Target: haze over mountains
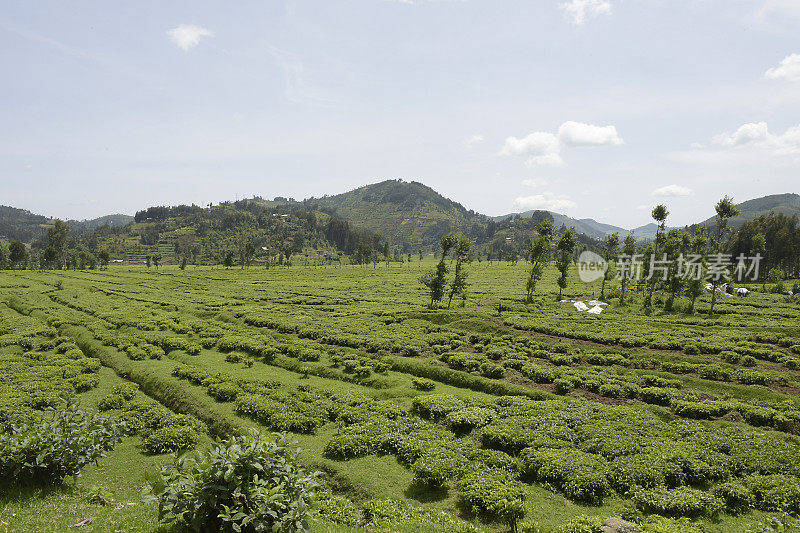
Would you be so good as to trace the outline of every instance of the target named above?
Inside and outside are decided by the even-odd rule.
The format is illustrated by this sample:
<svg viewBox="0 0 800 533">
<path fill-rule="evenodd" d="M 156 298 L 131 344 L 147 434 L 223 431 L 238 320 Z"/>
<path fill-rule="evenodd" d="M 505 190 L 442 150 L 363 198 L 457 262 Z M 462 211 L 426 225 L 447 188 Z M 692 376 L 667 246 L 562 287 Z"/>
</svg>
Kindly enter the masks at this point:
<svg viewBox="0 0 800 533">
<path fill-rule="evenodd" d="M 442 233 L 456 231 L 471 235 L 482 234 L 506 227 L 509 219 L 551 216 L 556 227 L 573 227 L 577 232 L 593 239 L 600 239 L 613 232 L 625 235 L 631 230 L 597 221 L 591 218 L 575 219 L 559 213 L 547 211 L 529 211 L 491 217 L 469 210 L 460 204 L 445 197 L 422 183 L 397 180 L 386 180 L 332 196 L 312 197 L 300 202 L 279 197 L 267 203 L 327 212 L 349 223 L 355 228 L 381 233 L 394 243 L 406 245 L 413 249 L 434 245 Z M 52 219 L 23 209 L 0 206 L 0 237 L 28 242 L 41 235 Z M 800 214 L 800 194 L 784 193 L 748 200 L 739 204 L 740 214 L 730 222 L 735 227 L 758 216 L 770 213 Z M 134 221 L 131 215 L 115 214 L 89 220 L 67 222 L 78 233 L 89 231 L 107 224 L 118 227 Z M 657 227 L 652 223 L 631 229 L 638 239 L 652 238 Z M 713 217 L 698 223 L 713 225 Z M 709 208 L 717 201 L 709 198 Z"/>
</svg>

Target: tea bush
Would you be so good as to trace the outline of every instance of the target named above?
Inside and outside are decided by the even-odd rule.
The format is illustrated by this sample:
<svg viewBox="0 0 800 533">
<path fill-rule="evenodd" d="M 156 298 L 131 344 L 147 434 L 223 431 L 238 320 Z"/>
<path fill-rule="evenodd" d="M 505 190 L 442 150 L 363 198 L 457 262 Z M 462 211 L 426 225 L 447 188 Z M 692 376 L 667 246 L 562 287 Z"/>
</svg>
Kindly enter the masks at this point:
<svg viewBox="0 0 800 533">
<path fill-rule="evenodd" d="M 87 464 L 95 463 L 119 441 L 124 427 L 108 418 L 88 414 L 80 409 L 73 403 L 67 403 L 64 407 L 50 412 L 37 421 L 13 428 L 11 433 L 0 433 L 0 478 L 23 484 L 30 483 L 60 483 L 66 476 L 77 476 Z"/>
<path fill-rule="evenodd" d="M 720 498 L 703 491 L 686 487 L 671 489 L 663 487 L 649 489 L 639 489 L 633 492 L 632 499 L 635 505 L 644 512 L 668 516 L 683 516 L 694 517 L 703 515 L 710 516 L 718 514 L 724 508 L 724 503 Z"/>
<path fill-rule="evenodd" d="M 309 531 L 309 514 L 314 509 L 316 481 L 300 467 L 296 452 L 281 434 L 270 440 L 255 432 L 245 436 L 235 436 L 219 443 L 207 451 L 184 455 L 174 464 L 163 467 L 159 475 L 150 477 L 151 488 L 159 509 L 159 518 L 166 523 L 178 521 L 197 531 L 243 532 L 276 531 L 289 533 Z"/>
</svg>

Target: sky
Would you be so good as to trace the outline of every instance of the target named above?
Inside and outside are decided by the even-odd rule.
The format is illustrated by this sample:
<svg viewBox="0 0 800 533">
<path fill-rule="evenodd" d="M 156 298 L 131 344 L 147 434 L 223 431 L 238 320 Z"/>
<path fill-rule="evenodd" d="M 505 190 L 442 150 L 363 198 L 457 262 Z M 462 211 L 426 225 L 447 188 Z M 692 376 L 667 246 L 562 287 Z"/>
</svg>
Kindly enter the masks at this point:
<svg viewBox="0 0 800 533">
<path fill-rule="evenodd" d="M 3 0 L 0 11 L 0 203 L 51 216 L 80 219 L 121 212 L 131 214 L 150 205 L 205 204 L 254 196 L 303 198 L 334 194 L 389 178 L 422 182 L 470 209 L 490 215 L 544 208 L 630 228 L 649 222 L 652 206 L 663 202 L 671 213 L 667 225 L 680 226 L 710 217 L 715 201 L 727 194 L 740 201 L 769 194 L 800 191 L 800 0 L 497 0 L 139 1 L 135 2 Z"/>
</svg>

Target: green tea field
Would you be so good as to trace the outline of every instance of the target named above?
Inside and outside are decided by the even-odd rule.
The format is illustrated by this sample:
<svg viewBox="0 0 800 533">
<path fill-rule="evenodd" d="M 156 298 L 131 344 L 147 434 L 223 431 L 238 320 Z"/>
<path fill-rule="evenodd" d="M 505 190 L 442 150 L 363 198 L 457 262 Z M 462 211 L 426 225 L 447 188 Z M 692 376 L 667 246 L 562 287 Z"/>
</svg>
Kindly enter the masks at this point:
<svg viewBox="0 0 800 533">
<path fill-rule="evenodd" d="M 160 522 L 158 503 L 148 496 L 149 480 L 181 450 L 210 447 L 215 441 L 255 429 L 265 434 L 282 433 L 300 448 L 299 461 L 307 472 L 317 472 L 311 531 L 488 532 L 594 532 L 605 518 L 621 517 L 647 533 L 794 531 L 791 516 L 800 513 L 800 305 L 796 299 L 763 291 L 759 282 L 746 298 L 720 296 L 709 316 L 710 292 L 699 297 L 695 313 L 663 312 L 658 292 L 650 312 L 632 291 L 621 304 L 614 280 L 606 290 L 606 309 L 598 315 L 577 311 L 572 302 L 557 300 L 556 269 L 549 265 L 531 303 L 525 303 L 528 263 L 474 262 L 467 266 L 470 284 L 465 301 L 429 310 L 427 291 L 418 279 L 435 265 L 427 260 L 395 264 L 251 268 L 117 266 L 93 271 L 0 271 L 0 531 L 182 531 L 182 524 Z M 96 445 L 104 450 L 78 475 L 57 483 L 15 485 L 6 438 L 36 418 L 66 416 L 69 410 L 118 422 L 114 435 Z M 574 269 L 561 300 L 600 298 L 600 281 L 581 284 Z"/>
</svg>

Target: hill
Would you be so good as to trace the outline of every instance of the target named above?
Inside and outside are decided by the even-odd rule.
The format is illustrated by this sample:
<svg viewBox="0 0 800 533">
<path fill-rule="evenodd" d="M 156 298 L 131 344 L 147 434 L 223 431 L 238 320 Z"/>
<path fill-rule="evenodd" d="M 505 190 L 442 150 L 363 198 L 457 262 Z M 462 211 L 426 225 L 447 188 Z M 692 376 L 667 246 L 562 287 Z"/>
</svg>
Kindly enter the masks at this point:
<svg viewBox="0 0 800 533">
<path fill-rule="evenodd" d="M 577 233 L 582 233 L 594 239 L 601 239 L 611 233 L 617 232 L 622 235 L 627 234 L 629 230 L 608 224 L 601 223 L 591 218 L 581 219 L 575 219 L 565 215 L 550 211 L 546 211 L 551 215 L 554 224 L 558 229 L 562 226 L 574 228 Z M 539 211 L 531 210 L 520 213 L 515 213 L 494 217 L 493 220 L 498 221 L 502 221 L 514 216 L 518 215 L 522 218 L 529 218 Z"/>
<path fill-rule="evenodd" d="M 792 193 L 769 195 L 762 197 L 745 201 L 736 205 L 741 213 L 729 221 L 730 226 L 736 228 L 740 227 L 744 222 L 755 219 L 759 216 L 773 213 L 777 214 L 782 213 L 788 216 L 796 215 L 800 216 L 800 194 Z M 714 217 L 711 217 L 700 223 L 711 227 L 715 226 L 715 222 Z"/>
<path fill-rule="evenodd" d="M 372 249 L 386 239 L 395 254 L 436 250 L 441 235 L 451 232 L 458 232 L 472 239 L 479 251 L 497 256 L 511 256 L 523 253 L 538 221 L 545 217 L 551 218 L 555 227 L 573 227 L 587 246 L 613 232 L 624 236 L 633 231 L 638 240 L 653 239 L 657 227 L 651 223 L 630 230 L 588 218 L 578 219 L 550 211 L 529 211 L 494 217 L 488 217 L 470 210 L 421 183 L 398 180 L 386 180 L 332 196 L 312 197 L 302 201 L 281 197 L 270 201 L 258 197 L 233 203 L 224 202 L 210 209 L 196 206 L 152 207 L 133 216 L 118 214 L 82 221 L 68 220 L 73 237 L 85 236 L 93 250 L 99 243 L 125 258 L 139 259 L 158 246 L 160 255 L 178 257 L 190 242 L 193 249 L 200 245 L 202 256 L 208 259 L 220 253 L 220 247 L 235 249 L 234 236 L 240 230 L 258 233 L 259 246 L 280 248 L 290 245 L 296 253 L 308 247 L 353 253 L 363 241 Z M 31 243 L 42 239 L 53 220 L 23 209 L 0 206 L 0 238 L 21 240 Z M 744 222 L 771 212 L 791 215 L 800 213 L 800 195 L 788 193 L 748 200 L 737 205 L 742 213 L 731 221 L 737 228 Z M 274 225 L 276 216 L 290 224 Z M 713 226 L 713 217 L 701 223 Z"/>
<path fill-rule="evenodd" d="M 72 230 L 80 232 L 92 231 L 100 227 L 107 225 L 114 227 L 123 227 L 133 222 L 134 218 L 133 216 L 124 214 L 111 214 L 100 217 L 94 219 L 77 221 L 78 220 L 68 220 L 66 221 Z"/>
<path fill-rule="evenodd" d="M 140 261 L 157 253 L 166 262 L 179 263 L 185 258 L 189 262 L 215 263 L 224 262 L 225 256 L 231 256 L 241 263 L 243 255 L 262 262 L 276 262 L 292 255 L 303 254 L 310 259 L 333 258 L 340 251 L 358 256 L 358 249 L 368 243 L 371 248 L 378 248 L 380 243 L 371 232 L 353 229 L 348 223 L 326 213 L 307 210 L 302 204 L 280 205 L 255 198 L 203 208 L 195 205 L 156 206 L 137 212 L 131 223 L 123 226 L 110 224 L 117 215 L 106 217 L 105 224 L 81 237 L 88 249 L 106 248 L 112 258 L 130 261 Z"/>
<path fill-rule="evenodd" d="M 307 199 L 304 203 L 311 206 L 318 206 L 357 227 L 387 236 L 391 243 L 401 245 L 410 251 L 435 246 L 441 236 L 453 230 L 473 236 L 478 228 L 486 224 L 488 218 L 465 208 L 460 204 L 448 199 L 422 183 L 397 180 L 387 180 L 382 182 L 364 186 L 342 194 Z"/>
<path fill-rule="evenodd" d="M 11 240 L 18 240 L 29 243 L 43 237 L 48 226 L 53 224 L 54 219 L 46 216 L 35 214 L 27 210 L 8 206 L 0 206 L 0 238 Z M 89 232 L 106 225 L 117 227 L 125 226 L 135 220 L 133 216 L 122 214 L 112 214 L 93 219 L 77 220 L 66 220 L 72 232 L 77 234 Z"/>
<path fill-rule="evenodd" d="M 27 210 L 6 206 L 0 206 L 0 238 L 29 242 L 43 234 L 45 228 L 52 220 L 44 216 L 34 214 Z"/>
</svg>

